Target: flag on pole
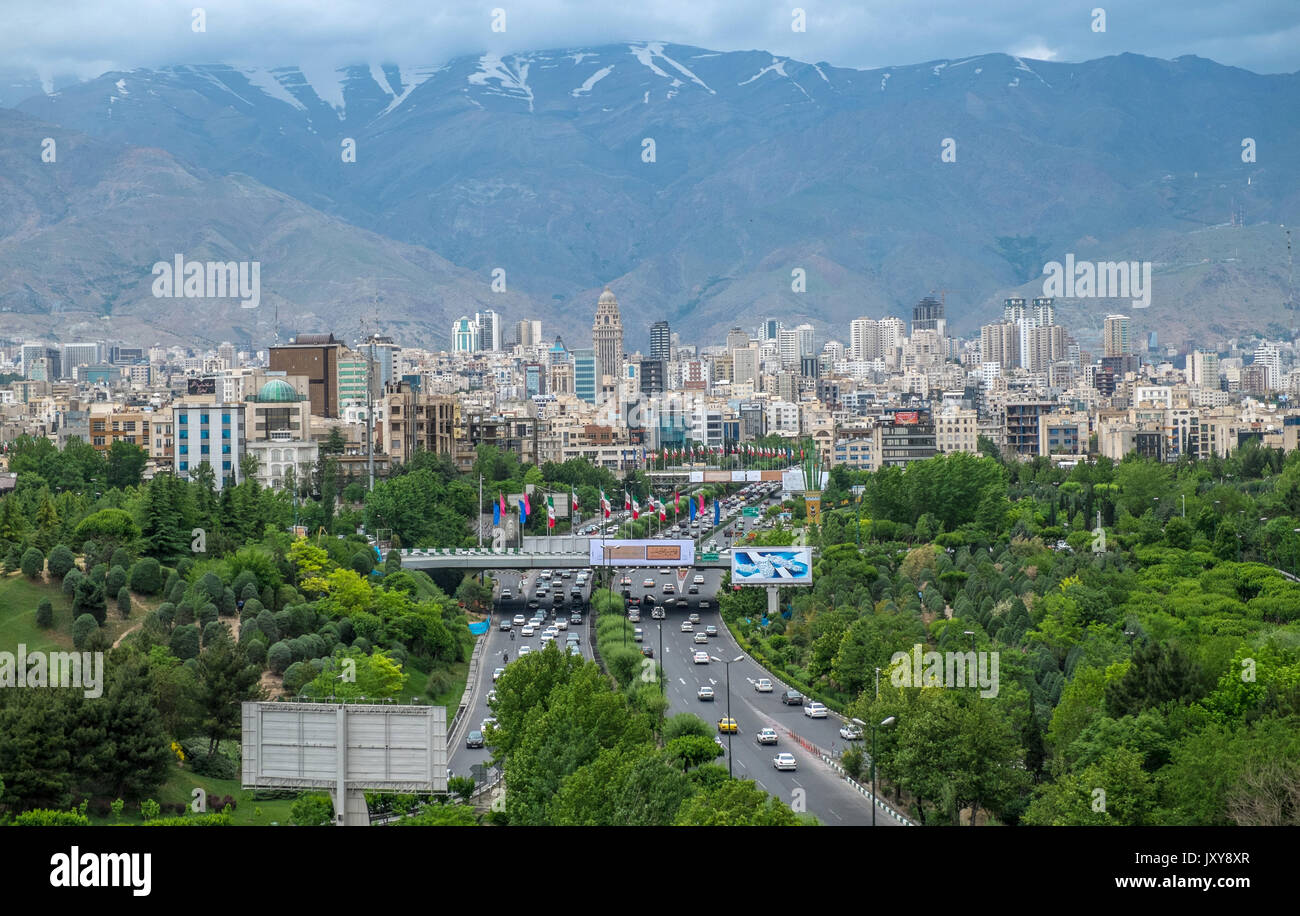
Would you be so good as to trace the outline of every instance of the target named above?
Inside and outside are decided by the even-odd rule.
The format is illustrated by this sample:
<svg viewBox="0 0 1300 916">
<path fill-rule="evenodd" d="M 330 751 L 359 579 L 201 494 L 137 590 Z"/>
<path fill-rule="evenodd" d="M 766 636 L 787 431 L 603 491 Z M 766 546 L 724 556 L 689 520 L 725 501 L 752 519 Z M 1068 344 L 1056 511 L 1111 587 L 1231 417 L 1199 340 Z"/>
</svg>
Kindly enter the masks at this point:
<svg viewBox="0 0 1300 916">
<path fill-rule="evenodd" d="M 493 523 L 494 527 L 499 527 L 501 523 L 501 509 L 500 504 L 494 501 L 493 506 Z"/>
<path fill-rule="evenodd" d="M 696 507 L 696 503 L 693 499 L 688 501 L 690 521 L 694 522 L 697 514 Z"/>
<path fill-rule="evenodd" d="M 705 501 L 704 496 L 701 492 L 698 497 L 698 510 L 700 514 L 703 514 L 705 510 Z"/>
<path fill-rule="evenodd" d="M 611 513 L 611 508 L 610 503 L 606 496 L 605 492 L 602 490 L 600 494 L 601 506 L 605 520 L 609 518 Z"/>
<path fill-rule="evenodd" d="M 634 520 L 639 520 L 640 506 L 637 500 L 634 497 L 631 501 L 631 509 Z"/>
<path fill-rule="evenodd" d="M 528 515 L 528 508 L 525 499 L 520 499 L 519 502 L 520 515 L 521 519 L 521 524 L 526 524 Z"/>
<path fill-rule="evenodd" d="M 529 494 L 525 491 L 524 498 L 524 503 L 527 513 L 528 514 L 532 514 L 531 505 Z"/>
<path fill-rule="evenodd" d="M 632 500 L 628 491 L 625 490 L 625 510 L 628 510 L 632 508 Z"/>
<path fill-rule="evenodd" d="M 549 493 L 546 498 L 547 504 L 547 523 L 548 529 L 554 528 L 556 523 L 556 519 L 553 501 L 553 498 Z"/>
<path fill-rule="evenodd" d="M 675 501 L 674 506 L 676 512 L 680 510 L 680 491 L 675 491 L 675 495 L 674 497 Z"/>
<path fill-rule="evenodd" d="M 571 489 L 571 511 L 577 511 L 579 508 L 579 501 L 576 495 L 576 490 Z"/>
<path fill-rule="evenodd" d="M 506 502 L 503 493 L 499 492 L 499 505 L 500 511 L 503 515 L 506 511 Z"/>
<path fill-rule="evenodd" d="M 662 522 L 666 520 L 666 508 L 662 500 L 659 499 L 657 509 L 658 507 L 659 520 Z"/>
</svg>

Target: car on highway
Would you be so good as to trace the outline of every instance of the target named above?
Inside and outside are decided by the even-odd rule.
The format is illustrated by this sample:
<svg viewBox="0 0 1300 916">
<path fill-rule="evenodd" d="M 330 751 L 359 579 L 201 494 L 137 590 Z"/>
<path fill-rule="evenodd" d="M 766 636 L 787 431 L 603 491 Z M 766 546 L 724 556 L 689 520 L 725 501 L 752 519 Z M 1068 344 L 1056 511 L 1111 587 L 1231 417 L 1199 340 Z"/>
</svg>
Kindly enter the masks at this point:
<svg viewBox="0 0 1300 916">
<path fill-rule="evenodd" d="M 769 693 L 773 692 L 773 684 L 771 680 L 767 678 L 760 678 L 755 683 L 755 690 L 758 692 L 762 692 Z"/>
<path fill-rule="evenodd" d="M 707 652 L 702 650 L 700 651 L 696 651 L 693 656 L 693 664 L 709 664 L 709 656 Z"/>
<path fill-rule="evenodd" d="M 664 620 L 666 616 L 666 610 L 661 606 L 655 606 L 651 612 L 652 619 Z"/>
<path fill-rule="evenodd" d="M 702 585 L 705 581 L 705 577 L 701 574 L 696 574 L 693 579 L 693 583 L 697 585 Z"/>
<path fill-rule="evenodd" d="M 576 656 L 581 656 L 581 648 L 575 643 L 568 643 L 567 648 L 568 655 Z"/>
<path fill-rule="evenodd" d="M 693 641 L 698 644 L 707 644 L 709 640 L 707 634 L 701 631 L 694 634 Z"/>
<path fill-rule="evenodd" d="M 487 695 L 487 701 L 489 705 L 495 703 L 497 696 L 496 689 L 491 689 Z"/>
<path fill-rule="evenodd" d="M 500 622 L 499 629 L 501 631 L 511 631 L 512 626 L 510 619 L 503 617 Z"/>
<path fill-rule="evenodd" d="M 641 653 L 644 657 L 649 658 L 654 658 L 654 652 L 652 646 L 646 645 L 641 648 Z"/>
<path fill-rule="evenodd" d="M 710 637 L 716 637 L 718 634 L 718 628 L 714 625 L 707 625 L 705 629 L 706 635 Z"/>
<path fill-rule="evenodd" d="M 532 649 L 529 645 L 525 645 L 519 648 L 518 655 L 521 658 L 532 653 Z"/>
<path fill-rule="evenodd" d="M 689 622 L 693 624 L 698 624 L 700 621 L 700 615 L 697 613 L 691 613 L 688 617 Z"/>
<path fill-rule="evenodd" d="M 505 600 L 510 600 L 513 598 L 513 594 L 511 590 L 507 588 L 503 588 L 500 593 L 500 599 L 504 601 Z"/>
<path fill-rule="evenodd" d="M 775 769 L 782 771 L 795 771 L 797 768 L 797 762 L 792 753 L 784 752 L 777 755 L 773 758 L 773 765 Z"/>
<path fill-rule="evenodd" d="M 682 633 L 692 633 L 694 629 L 693 624 L 688 620 L 683 621 L 680 628 Z"/>
<path fill-rule="evenodd" d="M 629 621 L 635 623 L 640 622 L 640 611 L 634 607 L 629 610 L 627 616 Z"/>
<path fill-rule="evenodd" d="M 643 581 L 643 588 L 653 588 L 655 585 L 655 580 L 652 578 L 645 578 Z"/>
<path fill-rule="evenodd" d="M 827 707 L 820 703 L 815 701 L 811 701 L 803 707 L 803 712 L 806 717 L 813 718 L 826 718 L 828 713 Z"/>
<path fill-rule="evenodd" d="M 520 632 L 522 637 L 530 637 L 534 635 L 535 629 L 533 624 L 530 623 L 523 626 Z"/>
<path fill-rule="evenodd" d="M 558 636 L 558 629 L 554 626 L 550 626 L 543 631 L 543 635 L 552 638 L 552 639 Z"/>
<path fill-rule="evenodd" d="M 710 608 L 710 601 L 706 599 L 703 599 L 698 602 L 698 607 L 702 610 L 706 610 Z"/>
<path fill-rule="evenodd" d="M 478 730 L 474 730 L 469 732 L 466 738 L 466 748 L 484 748 L 484 736 L 482 732 Z"/>
<path fill-rule="evenodd" d="M 552 577 L 552 570 L 548 569 L 544 569 L 539 573 L 539 578 L 544 581 L 549 581 Z"/>
<path fill-rule="evenodd" d="M 516 626 L 522 626 L 526 623 L 526 619 L 523 614 L 516 614 L 513 619 L 513 624 Z"/>
<path fill-rule="evenodd" d="M 501 675 L 505 672 L 505 667 L 498 667 L 493 671 L 492 679 L 494 682 L 498 680 Z"/>
<path fill-rule="evenodd" d="M 485 732 L 491 727 L 497 725 L 497 719 L 494 717 L 487 717 L 482 720 L 480 728 Z"/>
<path fill-rule="evenodd" d="M 697 693 L 697 698 L 701 701 L 713 701 L 715 697 L 714 689 L 708 685 L 703 685 L 698 688 Z"/>
<path fill-rule="evenodd" d="M 718 720 L 717 726 L 720 733 L 733 734 L 738 733 L 738 726 L 734 718 L 727 717 L 723 717 Z"/>
<path fill-rule="evenodd" d="M 853 723 L 846 723 L 838 730 L 841 737 L 847 740 L 861 740 L 863 737 L 863 732 L 860 726 Z"/>
<path fill-rule="evenodd" d="M 756 742 L 761 745 L 774 745 L 778 743 L 779 737 L 775 729 L 771 727 L 764 727 L 757 732 L 756 737 Z"/>
<path fill-rule="evenodd" d="M 569 626 L 569 621 L 563 617 L 558 617 L 554 625 L 555 628 L 562 631 L 567 630 Z"/>
<path fill-rule="evenodd" d="M 689 606 L 689 602 L 684 598 L 678 598 L 674 605 L 677 609 L 681 610 L 685 610 Z"/>
<path fill-rule="evenodd" d="M 671 575 L 671 567 L 662 567 L 659 571 L 660 575 Z"/>
<path fill-rule="evenodd" d="M 634 627 L 633 634 L 633 640 L 636 642 L 642 642 L 644 637 L 643 633 L 642 628 L 638 627 Z"/>
<path fill-rule="evenodd" d="M 624 576 L 620 581 L 621 586 L 630 587 L 632 584 L 632 580 L 629 576 Z"/>
<path fill-rule="evenodd" d="M 663 594 L 668 595 L 675 594 L 675 586 L 671 583 L 665 583 L 662 590 Z"/>
<path fill-rule="evenodd" d="M 583 622 L 583 618 L 581 613 L 574 612 L 570 614 L 569 623 L 575 625 L 581 625 Z"/>
<path fill-rule="evenodd" d="M 545 648 L 546 644 L 550 642 L 554 642 L 556 638 L 553 634 L 545 633 L 540 638 L 540 647 Z"/>
<path fill-rule="evenodd" d="M 693 584 L 688 587 L 687 593 L 691 595 L 698 595 L 700 590 L 699 591 L 699 586 Z"/>
<path fill-rule="evenodd" d="M 539 608 L 539 601 L 535 599 L 528 600 L 527 608 L 531 610 L 535 610 Z"/>
<path fill-rule="evenodd" d="M 782 703 L 785 705 L 802 705 L 805 699 L 799 691 L 791 689 L 786 691 L 782 696 Z"/>
</svg>

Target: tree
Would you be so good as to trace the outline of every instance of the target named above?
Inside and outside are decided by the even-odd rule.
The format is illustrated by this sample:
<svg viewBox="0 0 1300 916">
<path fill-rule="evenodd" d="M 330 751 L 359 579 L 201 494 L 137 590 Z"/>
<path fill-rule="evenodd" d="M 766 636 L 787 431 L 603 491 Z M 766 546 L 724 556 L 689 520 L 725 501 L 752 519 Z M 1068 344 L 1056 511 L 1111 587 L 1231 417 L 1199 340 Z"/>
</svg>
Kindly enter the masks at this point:
<svg viewBox="0 0 1300 916">
<path fill-rule="evenodd" d="M 86 613 L 92 615 L 98 624 L 102 624 L 106 617 L 106 600 L 104 588 L 101 582 L 91 575 L 78 577 L 74 588 L 73 601 L 73 610 L 74 614 Z"/>
<path fill-rule="evenodd" d="M 117 667 L 107 693 L 107 703 L 103 705 L 105 745 L 113 750 L 99 766 L 96 780 L 105 794 L 136 798 L 156 790 L 166 778 L 171 753 L 161 717 L 152 697 L 152 684 L 148 668 L 137 659 Z"/>
<path fill-rule="evenodd" d="M 290 818 L 292 824 L 299 826 L 320 826 L 330 823 L 335 815 L 332 801 L 329 795 L 323 794 L 310 794 L 301 796 L 291 805 Z"/>
<path fill-rule="evenodd" d="M 199 628 L 192 624 L 185 624 L 177 627 L 173 630 L 169 645 L 171 652 L 178 658 L 184 660 L 198 657 L 200 652 L 201 634 Z"/>
<path fill-rule="evenodd" d="M 33 580 L 40 578 L 44 570 L 45 558 L 42 552 L 35 547 L 31 547 L 23 553 L 21 563 L 21 570 L 24 575 Z"/>
<path fill-rule="evenodd" d="M 1199 666 L 1184 654 L 1178 646 L 1145 639 L 1135 648 L 1131 664 L 1122 677 L 1107 684 L 1105 694 L 1107 713 L 1113 717 L 1134 714 L 1169 701 L 1184 701 L 1194 699 L 1201 694 Z"/>
<path fill-rule="evenodd" d="M 116 596 L 121 589 L 127 584 L 127 574 L 125 568 L 119 565 L 113 565 L 108 572 L 105 581 L 105 586 L 106 594 Z"/>
<path fill-rule="evenodd" d="M 219 742 L 237 734 L 240 726 L 242 702 L 257 699 L 261 694 L 259 670 L 248 663 L 238 646 L 223 632 L 212 641 L 199 657 L 196 676 L 198 687 L 196 698 L 202 721 L 202 731 L 209 739 L 209 756 L 215 753 Z"/>
<path fill-rule="evenodd" d="M 43 598 L 39 604 L 37 610 L 35 620 L 37 626 L 43 629 L 50 629 L 54 624 L 53 611 L 51 602 L 49 598 Z"/>
<path fill-rule="evenodd" d="M 130 592 L 126 586 L 122 586 L 118 591 L 116 600 L 119 613 L 124 620 L 129 618 L 132 607 Z"/>
<path fill-rule="evenodd" d="M 89 614 L 82 614 L 74 620 L 72 631 L 74 648 L 80 650 L 84 649 L 89 641 L 91 634 L 99 628 L 99 622 Z"/>
<path fill-rule="evenodd" d="M 158 560 L 152 557 L 144 557 L 131 566 L 128 581 L 131 590 L 144 595 L 153 595 L 158 594 L 162 587 L 162 573 L 161 566 Z"/>
<path fill-rule="evenodd" d="M 61 580 L 65 578 L 70 571 L 76 568 L 75 556 L 69 548 L 61 544 L 54 547 L 48 557 L 48 567 L 50 575 L 56 577 Z"/>
<path fill-rule="evenodd" d="M 678 826 L 795 826 L 802 823 L 788 806 L 759 789 L 751 780 L 735 779 L 691 797 L 682 803 L 674 822 Z"/>
</svg>

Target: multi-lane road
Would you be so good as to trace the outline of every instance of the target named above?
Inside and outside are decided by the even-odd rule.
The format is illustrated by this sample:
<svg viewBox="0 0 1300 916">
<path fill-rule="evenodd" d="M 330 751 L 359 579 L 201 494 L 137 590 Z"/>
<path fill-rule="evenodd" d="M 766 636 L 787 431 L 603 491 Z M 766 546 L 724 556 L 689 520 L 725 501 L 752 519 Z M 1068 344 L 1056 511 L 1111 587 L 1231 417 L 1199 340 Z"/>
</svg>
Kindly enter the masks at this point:
<svg viewBox="0 0 1300 916">
<path fill-rule="evenodd" d="M 716 568 L 680 570 L 674 566 L 666 576 L 661 569 L 614 569 L 610 587 L 639 599 L 650 593 L 667 609 L 665 620 L 653 620 L 647 607 L 640 616 L 645 643 L 652 647 L 663 672 L 670 713 L 689 712 L 700 716 L 715 729 L 720 718 L 726 715 L 730 690 L 730 713 L 738 725 L 737 734 L 720 736 L 730 750 L 717 760 L 740 778 L 746 778 L 798 811 L 811 812 L 828 825 L 869 825 L 872 821 L 871 803 L 813 752 L 815 747 L 835 758 L 851 743 L 840 735 L 841 720 L 832 714 L 818 720 L 805 715 L 803 706 L 782 704 L 785 686 L 741 651 L 718 613 L 718 595 L 724 571 Z M 493 591 L 498 599 L 481 657 L 478 680 L 466 715 L 449 738 L 451 773 L 467 776 L 472 766 L 490 761 L 491 750 L 465 748 L 466 735 L 492 714 L 488 702 L 493 670 L 503 664 L 503 652 L 513 660 L 522 644 L 540 648 L 538 635 L 526 639 L 513 626 L 514 638 L 499 629 L 501 618 L 534 613 L 527 606 L 542 584 L 539 571 L 497 573 Z M 590 579 L 582 588 L 583 625 L 559 633 L 560 644 L 570 632 L 580 632 L 583 657 L 591 658 L 593 632 L 586 609 L 593 583 Z M 740 520 L 738 513 L 699 539 L 729 545 L 725 532 Z M 577 573 L 561 580 L 566 603 L 556 610 L 567 618 L 572 609 L 569 598 Z M 783 751 L 794 755 L 797 768 L 792 771 L 775 769 L 772 758 Z M 764 726 L 776 729 L 777 745 L 758 745 L 755 737 Z M 712 625 L 717 632 L 704 644 L 694 642 L 694 636 Z M 691 613 L 700 615 L 692 633 L 682 632 L 681 626 Z M 762 678 L 773 680 L 772 692 L 758 692 L 755 685 Z M 714 689 L 713 700 L 699 700 L 698 689 L 706 685 Z M 693 662 L 696 650 L 706 650 L 711 657 L 706 665 Z M 894 819 L 877 813 L 876 824 L 894 825 Z M 696 594 L 689 594 L 696 575 L 704 576 Z M 550 602 L 539 602 L 549 622 L 552 618 Z M 511 599 L 500 601 L 501 588 L 510 589 Z M 673 594 L 664 595 L 664 584 L 673 584 Z M 730 665 L 730 685 L 725 661 L 739 659 Z M 644 580 L 653 580 L 653 587 L 644 587 Z"/>
</svg>

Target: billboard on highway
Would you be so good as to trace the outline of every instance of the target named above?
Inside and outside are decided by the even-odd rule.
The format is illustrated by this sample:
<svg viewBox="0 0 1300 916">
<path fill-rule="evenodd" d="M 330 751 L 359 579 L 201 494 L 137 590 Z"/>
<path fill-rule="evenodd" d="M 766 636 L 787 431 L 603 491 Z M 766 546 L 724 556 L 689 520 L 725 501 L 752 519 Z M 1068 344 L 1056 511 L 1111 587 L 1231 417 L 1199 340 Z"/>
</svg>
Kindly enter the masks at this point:
<svg viewBox="0 0 1300 916">
<path fill-rule="evenodd" d="M 589 558 L 592 566 L 634 567 L 639 566 L 680 566 L 693 565 L 695 561 L 695 542 L 689 539 L 606 540 L 591 538 L 589 542 Z"/>
<path fill-rule="evenodd" d="M 732 550 L 731 579 L 732 585 L 812 585 L 811 547 L 737 547 Z"/>
</svg>

